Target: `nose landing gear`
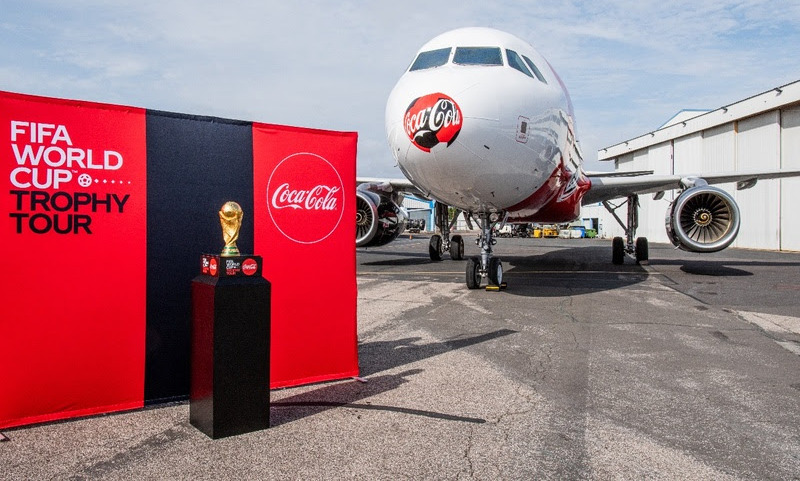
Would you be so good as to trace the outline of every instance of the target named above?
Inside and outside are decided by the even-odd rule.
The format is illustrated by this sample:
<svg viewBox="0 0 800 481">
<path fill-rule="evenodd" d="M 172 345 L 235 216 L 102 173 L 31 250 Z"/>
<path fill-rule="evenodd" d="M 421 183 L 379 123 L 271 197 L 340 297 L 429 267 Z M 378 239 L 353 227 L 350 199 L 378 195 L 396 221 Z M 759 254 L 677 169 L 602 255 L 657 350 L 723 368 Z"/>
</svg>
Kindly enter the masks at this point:
<svg viewBox="0 0 800 481">
<path fill-rule="evenodd" d="M 466 268 L 466 283 L 469 289 L 479 289 L 484 279 L 488 280 L 487 290 L 500 290 L 505 288 L 506 284 L 503 280 L 503 268 L 501 260 L 492 256 L 492 246 L 497 242 L 493 237 L 494 227 L 504 219 L 504 213 L 496 212 L 475 214 L 463 211 L 464 217 L 471 230 L 472 225 L 471 217 L 477 223 L 480 229 L 480 234 L 476 242 L 481 251 L 480 255 L 467 259 Z M 463 212 L 456 209 L 454 217 L 450 219 L 449 207 L 445 204 L 436 201 L 435 208 L 435 220 L 438 233 L 431 236 L 429 244 L 429 256 L 432 261 L 441 261 L 444 253 L 449 251 L 452 260 L 464 260 L 464 238 L 460 235 L 450 235 L 451 231 L 455 225 L 458 217 Z"/>
<path fill-rule="evenodd" d="M 496 213 L 479 213 L 476 219 L 481 231 L 480 235 L 476 242 L 481 250 L 481 256 L 468 259 L 466 267 L 466 283 L 468 288 L 473 289 L 480 288 L 483 278 L 488 278 L 487 290 L 499 290 L 503 289 L 507 286 L 503 280 L 503 268 L 501 260 L 493 256 L 492 247 L 497 241 L 493 237 L 493 228 L 502 218 L 500 214 Z"/>
</svg>

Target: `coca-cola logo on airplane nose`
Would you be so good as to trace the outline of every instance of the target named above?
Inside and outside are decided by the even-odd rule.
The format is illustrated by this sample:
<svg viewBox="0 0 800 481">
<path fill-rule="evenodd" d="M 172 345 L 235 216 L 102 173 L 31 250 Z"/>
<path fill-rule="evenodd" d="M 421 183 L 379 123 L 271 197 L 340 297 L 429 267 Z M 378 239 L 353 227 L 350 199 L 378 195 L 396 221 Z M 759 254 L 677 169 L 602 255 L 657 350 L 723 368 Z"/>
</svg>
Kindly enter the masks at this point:
<svg viewBox="0 0 800 481">
<path fill-rule="evenodd" d="M 453 143 L 461 130 L 462 122 L 462 114 L 459 106 L 453 99 L 443 93 L 435 93 L 414 99 L 407 109 L 404 118 L 404 129 L 413 144 L 423 151 L 428 152 L 436 145 L 444 142 L 448 146 Z"/>
<path fill-rule="evenodd" d="M 344 210 L 344 190 L 342 181 L 337 171 L 332 164 L 322 157 L 311 153 L 297 153 L 284 158 L 274 169 L 269 178 L 266 198 L 269 214 L 278 230 L 292 241 L 304 244 L 311 244 L 319 242 L 330 236 L 336 229 L 341 221 Z"/>
</svg>

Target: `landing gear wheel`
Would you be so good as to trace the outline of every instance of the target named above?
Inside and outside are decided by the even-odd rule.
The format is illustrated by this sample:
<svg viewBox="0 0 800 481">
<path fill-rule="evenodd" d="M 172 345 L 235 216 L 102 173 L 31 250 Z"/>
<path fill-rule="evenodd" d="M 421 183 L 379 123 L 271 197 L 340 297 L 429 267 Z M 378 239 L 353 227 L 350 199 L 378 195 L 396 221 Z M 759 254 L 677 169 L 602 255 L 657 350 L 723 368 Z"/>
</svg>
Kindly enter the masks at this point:
<svg viewBox="0 0 800 481">
<path fill-rule="evenodd" d="M 480 267 L 481 263 L 480 258 L 474 257 L 467 260 L 466 269 L 466 284 L 469 289 L 476 289 L 480 288 L 481 280 Z"/>
<path fill-rule="evenodd" d="M 430 239 L 429 246 L 429 256 L 432 261 L 442 261 L 442 240 L 441 236 L 437 235 L 433 235 Z"/>
<path fill-rule="evenodd" d="M 616 265 L 622 265 L 624 262 L 625 249 L 624 240 L 620 237 L 614 237 L 612 243 L 612 263 Z"/>
<path fill-rule="evenodd" d="M 492 257 L 489 262 L 488 273 L 489 281 L 490 285 L 501 286 L 503 281 L 503 270 L 502 263 L 499 258 Z"/>
<path fill-rule="evenodd" d="M 636 239 L 635 254 L 636 260 L 638 264 L 648 264 L 649 256 L 648 240 L 644 237 L 640 237 Z"/>
<path fill-rule="evenodd" d="M 450 250 L 451 260 L 462 260 L 464 257 L 464 241 L 461 235 L 454 235 L 451 240 Z"/>
</svg>

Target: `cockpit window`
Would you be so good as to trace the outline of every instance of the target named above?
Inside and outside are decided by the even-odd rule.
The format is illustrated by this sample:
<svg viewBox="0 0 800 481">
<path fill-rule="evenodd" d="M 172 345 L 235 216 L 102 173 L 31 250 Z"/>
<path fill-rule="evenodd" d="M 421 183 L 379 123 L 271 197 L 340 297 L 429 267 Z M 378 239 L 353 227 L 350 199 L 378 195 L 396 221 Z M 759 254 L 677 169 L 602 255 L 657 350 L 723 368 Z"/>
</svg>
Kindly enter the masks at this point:
<svg viewBox="0 0 800 481">
<path fill-rule="evenodd" d="M 503 65 L 502 57 L 500 48 L 496 47 L 456 47 L 456 49 L 453 60 L 454 63 L 464 65 L 478 65 L 501 66 Z"/>
<path fill-rule="evenodd" d="M 521 57 L 515 52 L 507 49 L 506 52 L 509 65 L 513 68 L 519 71 L 532 78 L 534 77 L 530 71 L 526 66 Z"/>
<path fill-rule="evenodd" d="M 441 66 L 447 63 L 451 49 L 450 47 L 440 49 L 422 52 L 417 57 L 408 71 L 422 70 Z"/>
<path fill-rule="evenodd" d="M 536 66 L 528 57 L 523 55 L 524 56 L 522 56 L 525 62 L 531 69 L 535 75 L 537 79 L 546 84 L 547 82 L 541 73 Z"/>
</svg>

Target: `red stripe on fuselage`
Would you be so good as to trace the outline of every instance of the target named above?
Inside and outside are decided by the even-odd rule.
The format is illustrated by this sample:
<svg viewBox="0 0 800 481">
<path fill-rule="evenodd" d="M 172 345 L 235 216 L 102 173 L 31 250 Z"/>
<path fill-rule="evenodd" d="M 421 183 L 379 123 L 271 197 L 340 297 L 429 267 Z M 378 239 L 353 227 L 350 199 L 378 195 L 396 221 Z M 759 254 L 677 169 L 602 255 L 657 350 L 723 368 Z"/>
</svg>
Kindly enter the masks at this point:
<svg viewBox="0 0 800 481">
<path fill-rule="evenodd" d="M 569 222 L 577 218 L 580 214 L 581 199 L 591 186 L 591 181 L 580 172 L 572 174 L 562 162 L 553 172 L 544 184 L 530 196 L 521 202 L 507 209 L 509 215 L 508 220 L 512 222 L 527 222 L 556 223 Z M 572 188 L 570 181 L 573 175 L 578 176 L 573 192 L 565 193 L 568 188 Z"/>
</svg>

